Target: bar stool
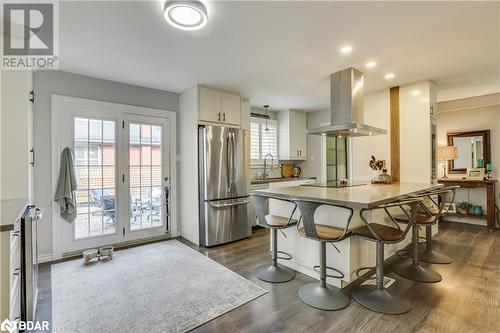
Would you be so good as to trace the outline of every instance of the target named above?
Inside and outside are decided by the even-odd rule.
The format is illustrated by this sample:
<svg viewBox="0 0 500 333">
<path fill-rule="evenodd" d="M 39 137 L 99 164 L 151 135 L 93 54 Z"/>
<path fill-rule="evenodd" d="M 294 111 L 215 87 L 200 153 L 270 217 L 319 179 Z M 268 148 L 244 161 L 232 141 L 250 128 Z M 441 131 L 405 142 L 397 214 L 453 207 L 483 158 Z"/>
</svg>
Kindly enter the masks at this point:
<svg viewBox="0 0 500 333">
<path fill-rule="evenodd" d="M 418 256 L 419 260 L 429 263 L 440 264 L 449 264 L 453 262 L 451 258 L 443 254 L 434 251 L 432 247 L 432 225 L 436 223 L 449 212 L 449 209 L 455 198 L 456 190 L 460 186 L 449 186 L 439 190 L 431 191 L 427 196 L 434 205 L 434 207 L 425 205 L 422 201 L 421 205 L 421 209 L 420 213 L 429 217 L 437 217 L 433 224 L 429 225 L 425 225 L 426 229 L 425 244 L 425 249 L 419 251 Z M 440 208 L 439 199 L 437 203 L 434 198 L 436 195 L 435 191 L 440 192 L 445 191 L 445 196 L 447 192 L 453 196 L 450 202 L 445 204 L 443 198 L 440 198 L 441 202 L 445 205 L 440 214 L 438 206 Z M 417 218 L 417 224 L 419 219 Z"/>
<path fill-rule="evenodd" d="M 396 274 L 413 281 L 429 283 L 435 283 L 442 280 L 442 276 L 437 272 L 429 268 L 424 267 L 420 265 L 419 250 L 419 226 L 426 226 L 428 235 L 431 232 L 430 228 L 433 224 L 437 223 L 441 215 L 445 208 L 445 204 L 444 197 L 456 190 L 453 188 L 443 188 L 430 192 L 426 192 L 423 196 L 427 196 L 431 195 L 439 197 L 439 203 L 438 208 L 435 214 L 417 214 L 413 223 L 409 223 L 408 225 L 412 225 L 412 245 L 411 258 L 406 259 L 399 263 L 393 265 L 392 269 Z M 426 206 L 421 203 L 419 204 L 422 209 L 426 209 Z M 407 215 L 408 219 L 410 215 L 403 208 L 403 212 Z M 418 196 L 422 197 L 422 194 Z"/>
<path fill-rule="evenodd" d="M 374 311 L 387 314 L 402 314 L 410 310 L 410 304 L 409 300 L 385 288 L 383 284 L 384 278 L 384 245 L 398 243 L 404 240 L 417 214 L 417 206 L 421 199 L 414 199 L 380 205 L 370 209 L 361 209 L 360 216 L 365 225 L 352 229 L 353 236 L 376 242 L 376 285 L 358 285 L 352 288 L 352 296 L 358 303 L 367 308 Z M 408 206 L 411 212 L 409 222 L 404 231 L 403 231 L 390 213 L 388 209 L 394 207 Z M 368 210 L 370 211 L 384 209 L 390 220 L 396 227 L 375 223 L 368 223 L 363 213 Z"/>
<path fill-rule="evenodd" d="M 255 194 L 250 194 L 250 196 L 255 205 L 257 218 L 256 221 L 258 225 L 271 230 L 271 236 L 272 250 L 271 254 L 272 258 L 272 263 L 258 267 L 254 275 L 261 280 L 272 283 L 280 283 L 289 281 L 295 278 L 295 271 L 287 267 L 278 264 L 277 259 L 291 260 L 292 256 L 288 253 L 282 251 L 278 251 L 278 239 L 277 234 L 278 230 L 284 229 L 295 226 L 298 221 L 292 218 L 297 208 L 296 205 L 288 200 L 272 198 L 275 200 L 279 200 L 293 204 L 294 206 L 293 210 L 289 218 L 273 215 L 265 215 L 264 209 L 266 202 L 270 199 L 267 197 Z M 278 254 L 284 255 L 280 258 Z"/>
<path fill-rule="evenodd" d="M 302 227 L 300 225 L 300 220 L 297 226 L 298 232 L 300 236 L 321 242 L 320 243 L 319 252 L 320 264 L 312 268 L 319 273 L 320 279 L 320 283 L 309 283 L 300 288 L 298 295 L 301 300 L 306 304 L 312 307 L 323 310 L 339 310 L 348 306 L 350 302 L 350 297 L 339 288 L 327 285 L 326 280 L 327 277 L 343 279 L 344 275 L 341 271 L 326 265 L 326 243 L 336 243 L 350 237 L 349 225 L 353 215 L 353 209 L 346 207 L 337 205 L 320 203 L 301 199 L 291 199 L 298 207 L 301 213 Z M 337 207 L 346 210 L 349 214 L 344 228 L 342 228 L 326 225 L 316 224 L 314 220 L 314 215 L 318 207 L 323 205 Z M 336 272 L 338 275 L 327 274 L 327 269 Z"/>
</svg>

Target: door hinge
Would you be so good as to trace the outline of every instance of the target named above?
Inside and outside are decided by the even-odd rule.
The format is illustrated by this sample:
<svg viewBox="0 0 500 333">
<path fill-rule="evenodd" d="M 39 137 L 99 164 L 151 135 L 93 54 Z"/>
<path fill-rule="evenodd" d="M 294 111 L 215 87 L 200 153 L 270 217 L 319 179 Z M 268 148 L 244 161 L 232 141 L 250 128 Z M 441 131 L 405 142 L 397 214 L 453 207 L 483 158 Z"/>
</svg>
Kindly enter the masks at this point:
<svg viewBox="0 0 500 333">
<path fill-rule="evenodd" d="M 35 97 L 34 94 L 34 90 L 31 90 L 29 93 L 29 101 L 34 104 Z"/>
<path fill-rule="evenodd" d="M 123 235 L 125 235 L 125 227 L 123 227 L 122 232 Z"/>
<path fill-rule="evenodd" d="M 126 175 L 122 174 L 122 182 L 125 182 L 125 176 Z"/>
</svg>

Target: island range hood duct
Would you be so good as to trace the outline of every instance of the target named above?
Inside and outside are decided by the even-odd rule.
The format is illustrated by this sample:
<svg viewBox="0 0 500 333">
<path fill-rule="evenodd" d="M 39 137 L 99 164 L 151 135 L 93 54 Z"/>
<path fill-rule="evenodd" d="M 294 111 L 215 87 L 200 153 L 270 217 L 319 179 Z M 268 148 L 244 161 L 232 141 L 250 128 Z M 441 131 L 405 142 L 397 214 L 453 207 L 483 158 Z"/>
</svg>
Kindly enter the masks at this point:
<svg viewBox="0 0 500 333">
<path fill-rule="evenodd" d="M 330 113 L 330 124 L 317 128 L 307 130 L 308 135 L 309 134 L 337 137 L 348 136 L 353 137 L 386 134 L 387 130 L 365 125 L 363 122 L 363 90 L 364 80 L 363 73 L 352 68 L 349 68 L 330 75 L 331 102 Z"/>
</svg>

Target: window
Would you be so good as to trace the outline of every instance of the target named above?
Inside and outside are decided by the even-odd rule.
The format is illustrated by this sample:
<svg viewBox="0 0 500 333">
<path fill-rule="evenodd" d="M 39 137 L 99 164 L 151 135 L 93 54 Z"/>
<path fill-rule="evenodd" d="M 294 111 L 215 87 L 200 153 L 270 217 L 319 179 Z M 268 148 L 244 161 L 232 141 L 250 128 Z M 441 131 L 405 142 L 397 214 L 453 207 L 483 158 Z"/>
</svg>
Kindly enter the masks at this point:
<svg viewBox="0 0 500 333">
<path fill-rule="evenodd" d="M 75 222 L 74 235 L 75 240 L 116 233 L 116 199 L 115 192 L 116 176 L 115 153 L 116 148 L 115 135 L 116 122 L 107 120 L 83 118 L 74 118 L 74 136 L 73 140 L 75 153 L 75 160 L 79 181 L 78 188 L 76 192 L 77 208 L 77 218 Z"/>
<path fill-rule="evenodd" d="M 265 155 L 269 153 L 276 159 L 278 159 L 278 123 L 274 120 L 267 120 L 267 129 L 266 126 L 266 119 L 261 118 L 251 117 L 251 125 L 251 164 L 263 164 Z"/>
</svg>

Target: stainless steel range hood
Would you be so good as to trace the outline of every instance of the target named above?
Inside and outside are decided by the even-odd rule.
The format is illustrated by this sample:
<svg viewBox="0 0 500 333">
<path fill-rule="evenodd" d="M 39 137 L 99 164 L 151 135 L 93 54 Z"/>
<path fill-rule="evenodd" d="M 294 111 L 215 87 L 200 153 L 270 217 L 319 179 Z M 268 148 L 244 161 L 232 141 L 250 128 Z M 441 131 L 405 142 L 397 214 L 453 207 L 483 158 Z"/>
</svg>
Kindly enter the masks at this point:
<svg viewBox="0 0 500 333">
<path fill-rule="evenodd" d="M 352 68 L 349 68 L 330 75 L 331 102 L 330 113 L 330 124 L 317 128 L 307 130 L 308 134 L 339 137 L 337 136 L 364 136 L 386 134 L 387 130 L 365 125 L 363 122 L 363 90 L 364 80 L 363 73 Z"/>
</svg>

